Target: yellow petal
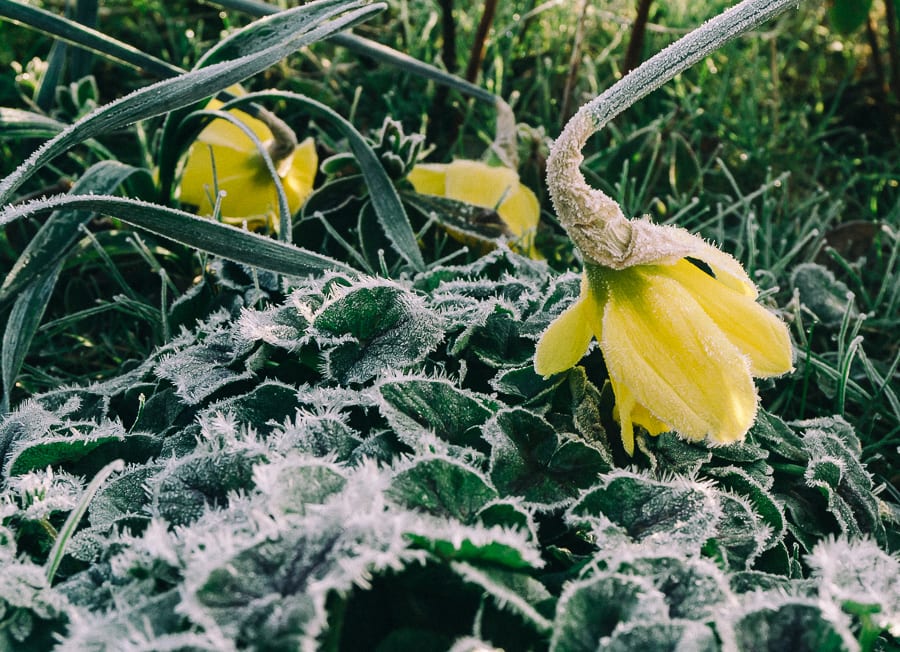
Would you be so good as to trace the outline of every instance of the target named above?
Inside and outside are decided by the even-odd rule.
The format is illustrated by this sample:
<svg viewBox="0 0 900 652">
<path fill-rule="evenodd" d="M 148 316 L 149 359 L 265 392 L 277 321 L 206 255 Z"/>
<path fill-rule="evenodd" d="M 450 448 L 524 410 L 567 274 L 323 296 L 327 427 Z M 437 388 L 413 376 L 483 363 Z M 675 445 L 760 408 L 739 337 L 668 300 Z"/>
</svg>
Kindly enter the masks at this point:
<svg viewBox="0 0 900 652">
<path fill-rule="evenodd" d="M 755 298 L 758 294 L 756 286 L 752 281 L 742 266 L 736 259 L 697 236 L 680 227 L 668 226 L 659 226 L 658 229 L 665 232 L 667 238 L 682 245 L 684 249 L 679 258 L 689 256 L 698 259 L 710 267 L 719 281 L 737 292 Z"/>
<path fill-rule="evenodd" d="M 694 298 L 725 335 L 741 352 L 749 357 L 752 376 L 767 377 L 782 375 L 792 369 L 792 349 L 787 326 L 776 316 L 748 296 L 735 291 L 686 261 L 680 261 L 674 265 L 666 266 L 669 274 L 691 292 Z"/>
<path fill-rule="evenodd" d="M 531 190 L 520 183 L 516 182 L 499 206 L 497 211 L 506 224 L 513 235 L 520 237 L 533 232 L 537 228 L 540 215 L 540 206 L 537 198 Z"/>
<path fill-rule="evenodd" d="M 292 155 L 287 173 L 283 176 L 282 181 L 287 198 L 289 207 L 292 214 L 298 211 L 312 191 L 318 164 L 318 159 L 314 141 L 310 136 L 299 144 Z M 278 206 L 273 183 L 272 189 L 274 205 Z"/>
<path fill-rule="evenodd" d="M 502 201 L 510 195 L 519 185 L 518 175 L 515 171 L 504 167 L 493 167 L 478 161 L 457 159 L 446 166 L 445 195 L 450 198 L 487 208 L 497 209 Z"/>
<path fill-rule="evenodd" d="M 445 196 L 446 164 L 417 164 L 409 173 L 407 177 L 416 192 L 423 194 Z"/>
<path fill-rule="evenodd" d="M 655 266 L 640 266 L 608 273 L 608 299 L 604 309 L 600 344 L 614 387 L 627 388 L 635 403 L 646 407 L 652 417 L 689 438 L 698 440 L 708 436 L 719 442 L 730 442 L 742 438 L 755 418 L 757 397 L 747 360 L 719 329 L 686 289 Z"/>
<path fill-rule="evenodd" d="M 590 300 L 582 297 L 558 316 L 541 336 L 536 348 L 534 364 L 536 373 L 545 377 L 571 368 L 584 356 L 594 334 L 591 325 L 590 313 L 593 309 Z"/>
</svg>

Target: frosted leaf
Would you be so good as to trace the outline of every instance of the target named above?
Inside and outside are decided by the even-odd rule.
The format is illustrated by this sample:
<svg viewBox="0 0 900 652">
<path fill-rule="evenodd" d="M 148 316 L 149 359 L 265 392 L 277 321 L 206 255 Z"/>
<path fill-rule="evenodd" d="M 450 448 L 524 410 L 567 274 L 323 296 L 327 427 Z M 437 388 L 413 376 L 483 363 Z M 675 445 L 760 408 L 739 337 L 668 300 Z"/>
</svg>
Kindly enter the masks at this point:
<svg viewBox="0 0 900 652">
<path fill-rule="evenodd" d="M 325 350 L 326 374 L 344 384 L 365 382 L 388 371 L 397 371 L 420 361 L 444 338 L 440 318 L 427 306 L 422 298 L 391 282 L 371 280 L 342 290 L 325 304 L 315 316 L 313 336 Z"/>
<path fill-rule="evenodd" d="M 806 560 L 812 570 L 812 577 L 819 582 L 819 592 L 822 597 L 850 607 L 854 611 L 863 606 L 880 628 L 889 630 L 893 636 L 900 637 L 900 561 L 879 548 L 876 543 L 868 539 L 853 541 L 831 539 L 819 542 Z"/>
<path fill-rule="evenodd" d="M 678 549 L 687 554 L 696 554 L 707 540 L 715 534 L 722 512 L 716 492 L 709 484 L 681 478 L 659 480 L 630 471 L 616 470 L 602 477 L 595 487 L 583 493 L 575 504 L 567 510 L 566 519 L 575 526 L 589 527 L 600 550 L 613 550 L 627 543 L 638 543 L 670 550 Z"/>
</svg>

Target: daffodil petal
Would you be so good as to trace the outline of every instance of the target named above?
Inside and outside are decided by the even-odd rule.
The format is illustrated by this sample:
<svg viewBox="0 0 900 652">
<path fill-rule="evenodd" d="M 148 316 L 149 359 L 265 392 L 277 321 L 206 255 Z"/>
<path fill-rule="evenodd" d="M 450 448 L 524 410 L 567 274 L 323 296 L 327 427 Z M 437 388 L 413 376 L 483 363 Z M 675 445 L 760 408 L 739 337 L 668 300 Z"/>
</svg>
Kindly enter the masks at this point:
<svg viewBox="0 0 900 652">
<path fill-rule="evenodd" d="M 446 164 L 418 164 L 411 170 L 407 176 L 408 181 L 413 185 L 414 190 L 418 193 L 441 196 L 445 196 Z"/>
<path fill-rule="evenodd" d="M 634 422 L 632 414 L 636 406 L 634 397 L 627 385 L 622 384 L 611 378 L 610 380 L 615 398 L 615 405 L 613 411 L 613 416 L 619 421 L 620 427 L 620 436 L 625 450 L 628 455 L 632 456 L 634 452 Z"/>
<path fill-rule="evenodd" d="M 309 137 L 299 144 L 292 155 L 289 169 L 282 179 L 283 184 L 291 212 L 295 213 L 300 208 L 312 191 L 318 164 L 318 158 L 313 138 Z M 273 194 L 273 199 L 277 202 L 277 198 Z"/>
<path fill-rule="evenodd" d="M 447 165 L 445 194 L 449 198 L 469 203 L 478 206 L 494 209 L 518 187 L 519 182 L 517 173 L 509 168 L 501 167 L 493 167 L 478 161 L 458 159 Z"/>
<path fill-rule="evenodd" d="M 528 188 L 517 182 L 510 190 L 498 207 L 497 211 L 513 235 L 520 237 L 532 232 L 537 228 L 540 215 L 540 208 L 538 200 L 534 193 Z"/>
<path fill-rule="evenodd" d="M 546 376 L 561 372 L 574 366 L 585 354 L 594 334 L 591 325 L 590 313 L 592 309 L 591 302 L 588 298 L 582 297 L 564 311 L 551 323 L 538 342 L 536 349 L 534 363 L 535 370 L 539 375 Z"/>
<path fill-rule="evenodd" d="M 693 297 L 724 334 L 741 352 L 749 357 L 752 376 L 767 377 L 782 375 L 792 368 L 792 350 L 787 326 L 776 316 L 754 301 L 751 297 L 737 292 L 686 261 L 680 261 L 668 268 L 668 273 L 692 293 Z"/>
<path fill-rule="evenodd" d="M 708 436 L 719 442 L 730 442 L 741 438 L 752 424 L 756 414 L 757 396 L 746 357 L 729 341 L 690 294 L 676 281 L 665 276 L 657 266 L 646 266 L 615 272 L 611 282 L 602 322 L 603 335 L 600 344 L 610 375 L 617 385 L 627 387 L 637 403 L 646 407 L 652 416 L 688 438 L 698 440 Z"/>
</svg>

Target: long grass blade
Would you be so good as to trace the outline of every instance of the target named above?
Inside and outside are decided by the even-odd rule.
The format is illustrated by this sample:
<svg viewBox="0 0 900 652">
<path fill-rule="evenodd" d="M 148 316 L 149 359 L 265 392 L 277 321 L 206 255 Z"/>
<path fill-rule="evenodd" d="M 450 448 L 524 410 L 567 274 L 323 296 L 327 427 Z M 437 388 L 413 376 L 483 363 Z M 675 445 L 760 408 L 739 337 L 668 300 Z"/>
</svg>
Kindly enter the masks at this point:
<svg viewBox="0 0 900 652">
<path fill-rule="evenodd" d="M 180 68 L 102 33 L 97 30 L 65 17 L 60 16 L 36 6 L 23 3 L 16 0 L 0 0 L 0 19 L 4 19 L 109 59 L 164 78 L 172 77 L 183 72 Z"/>
<path fill-rule="evenodd" d="M 0 401 L 0 414 L 6 414 L 9 409 L 11 392 L 30 346 L 34 335 L 39 326 L 58 278 L 62 265 L 61 260 L 47 270 L 46 268 L 43 275 L 19 293 L 8 318 L 2 341 L 2 353 L 0 353 L 0 369 L 2 373 L 3 392 Z"/>
<path fill-rule="evenodd" d="M 139 200 L 109 196 L 95 196 L 61 195 L 6 208 L 0 215 L 0 225 L 43 211 L 59 209 L 88 210 L 116 218 L 124 222 L 186 245 L 233 261 L 283 274 L 300 276 L 332 270 L 355 274 L 356 270 L 332 258 L 225 224 L 202 218 L 181 210 Z"/>
<path fill-rule="evenodd" d="M 239 52 L 247 48 L 248 39 L 241 32 L 277 33 L 281 40 L 259 39 L 270 45 L 260 50 L 252 51 L 234 60 L 223 61 L 143 88 L 92 112 L 43 145 L 0 184 L 0 204 L 6 203 L 16 189 L 42 167 L 72 146 L 103 133 L 194 103 L 268 68 L 298 49 L 337 31 L 347 28 L 382 10 L 385 5 L 377 3 L 360 6 L 360 1 L 320 0 L 255 22 L 235 34 L 240 43 Z"/>
<path fill-rule="evenodd" d="M 30 241 L 0 286 L 0 311 L 22 290 L 42 276 L 68 255 L 79 238 L 79 225 L 86 223 L 96 214 L 91 211 L 57 211 L 50 216 Z M 146 171 L 115 161 L 103 161 L 89 168 L 73 186 L 69 194 L 78 195 L 95 194 L 108 195 L 133 174 Z"/>
</svg>

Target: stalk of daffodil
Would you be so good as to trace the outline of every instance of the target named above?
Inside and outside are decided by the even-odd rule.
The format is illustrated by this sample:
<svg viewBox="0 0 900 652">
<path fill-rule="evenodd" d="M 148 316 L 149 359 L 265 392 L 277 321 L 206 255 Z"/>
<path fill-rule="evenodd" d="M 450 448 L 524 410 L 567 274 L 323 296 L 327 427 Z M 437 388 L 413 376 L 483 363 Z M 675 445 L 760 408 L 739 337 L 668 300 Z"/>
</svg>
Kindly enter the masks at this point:
<svg viewBox="0 0 900 652">
<path fill-rule="evenodd" d="M 252 230 L 264 228 L 279 231 L 278 191 L 272 174 L 257 144 L 245 129 L 252 133 L 269 155 L 284 192 L 289 213 L 296 213 L 311 192 L 318 164 L 318 160 L 313 139 L 309 138 L 298 144 L 295 135 L 285 124 L 266 111 L 259 112 L 266 122 L 237 109 L 228 112 L 237 123 L 218 117 L 203 129 L 189 149 L 181 178 L 179 199 L 182 203 L 195 206 L 199 215 L 210 216 L 214 214 L 219 193 L 225 191 L 217 207 L 222 221 L 239 226 L 245 224 Z M 206 108 L 213 111 L 222 106 L 222 102 L 213 98 Z"/>
<path fill-rule="evenodd" d="M 585 106 L 571 119 L 551 149 L 547 167 L 548 186 L 558 218 L 584 256 L 585 267 L 580 298 L 552 323 L 536 345 L 535 371 L 546 376 L 574 366 L 595 337 L 605 360 L 616 403 L 614 415 L 619 420 L 624 449 L 633 455 L 635 423 L 653 435 L 672 430 L 689 439 L 727 443 L 741 439 L 755 420 L 758 398 L 753 378 L 778 376 L 790 371 L 792 364 L 791 342 L 785 324 L 756 302 L 757 288 L 736 260 L 683 229 L 655 224 L 648 219 L 628 220 L 614 200 L 588 185 L 579 169 L 585 141 L 618 113 L 736 36 L 796 4 L 796 0 L 745 0 L 659 53 Z"/>
</svg>

